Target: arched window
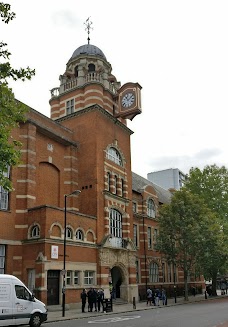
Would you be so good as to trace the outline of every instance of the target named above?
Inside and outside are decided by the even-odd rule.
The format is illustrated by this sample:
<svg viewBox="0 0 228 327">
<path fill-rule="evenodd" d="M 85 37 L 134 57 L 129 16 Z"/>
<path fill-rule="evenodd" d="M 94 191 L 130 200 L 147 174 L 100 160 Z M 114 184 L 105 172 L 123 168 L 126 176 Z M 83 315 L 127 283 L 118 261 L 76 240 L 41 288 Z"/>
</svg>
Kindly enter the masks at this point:
<svg viewBox="0 0 228 327">
<path fill-rule="evenodd" d="M 76 239 L 79 240 L 83 241 L 84 240 L 84 236 L 82 231 L 79 229 L 76 231 Z"/>
<path fill-rule="evenodd" d="M 91 72 L 95 72 L 95 65 L 93 64 L 89 64 L 88 67 L 88 72 L 90 73 Z"/>
<path fill-rule="evenodd" d="M 149 282 L 154 283 L 160 282 L 159 281 L 159 273 L 158 264 L 154 262 L 151 262 L 149 268 Z"/>
<path fill-rule="evenodd" d="M 114 209 L 110 209 L 110 215 L 109 213 L 110 223 L 110 235 L 111 233 L 114 237 L 121 238 L 122 238 L 122 214 L 118 211 Z"/>
<path fill-rule="evenodd" d="M 107 153 L 106 157 L 110 160 L 121 166 L 123 166 L 123 164 L 122 159 L 120 154 L 115 148 L 111 147 L 110 147 L 107 152 Z"/>
<path fill-rule="evenodd" d="M 40 236 L 40 229 L 38 225 L 36 225 L 32 227 L 31 232 L 31 238 L 36 238 Z"/>
<path fill-rule="evenodd" d="M 150 198 L 147 202 L 147 215 L 150 217 L 155 218 L 155 205 L 153 200 L 151 199 Z"/>
<path fill-rule="evenodd" d="M 68 227 L 66 229 L 66 238 L 71 239 L 73 238 L 72 229 Z"/>
<path fill-rule="evenodd" d="M 78 77 L 78 66 L 75 66 L 74 73 L 75 71 L 75 77 Z"/>
</svg>

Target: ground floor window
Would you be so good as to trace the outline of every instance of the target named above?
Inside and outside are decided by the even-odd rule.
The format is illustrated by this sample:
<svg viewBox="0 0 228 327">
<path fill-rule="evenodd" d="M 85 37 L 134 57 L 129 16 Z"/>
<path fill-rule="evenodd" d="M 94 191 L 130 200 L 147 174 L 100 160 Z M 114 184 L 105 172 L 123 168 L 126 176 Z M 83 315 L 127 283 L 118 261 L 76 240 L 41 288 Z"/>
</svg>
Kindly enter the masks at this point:
<svg viewBox="0 0 228 327">
<path fill-rule="evenodd" d="M 94 271 L 85 271 L 84 274 L 84 284 L 87 285 L 93 285 L 94 283 Z"/>
<path fill-rule="evenodd" d="M 151 283 L 155 283 L 159 282 L 159 273 L 158 264 L 154 262 L 152 262 L 151 264 L 150 262 L 149 273 L 149 280 Z"/>
</svg>

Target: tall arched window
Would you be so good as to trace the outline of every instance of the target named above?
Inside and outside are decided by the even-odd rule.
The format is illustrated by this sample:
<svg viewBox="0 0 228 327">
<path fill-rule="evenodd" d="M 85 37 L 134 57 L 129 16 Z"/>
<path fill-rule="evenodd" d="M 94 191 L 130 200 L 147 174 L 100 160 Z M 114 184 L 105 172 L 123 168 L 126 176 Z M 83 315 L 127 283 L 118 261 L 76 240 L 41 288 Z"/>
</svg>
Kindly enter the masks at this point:
<svg viewBox="0 0 228 327">
<path fill-rule="evenodd" d="M 40 229 L 38 225 L 36 225 L 32 227 L 31 232 L 31 238 L 36 238 L 40 236 Z"/>
<path fill-rule="evenodd" d="M 154 262 L 151 262 L 149 268 L 149 282 L 154 283 L 160 282 L 159 281 L 159 273 L 158 264 Z"/>
<path fill-rule="evenodd" d="M 83 241 L 84 240 L 84 236 L 82 231 L 79 229 L 76 231 L 76 239 L 79 240 Z"/>
<path fill-rule="evenodd" d="M 122 238 L 122 214 L 118 211 L 114 209 L 110 209 L 110 215 L 109 213 L 110 223 L 110 235 L 111 233 L 114 237 L 121 238 Z"/>
<path fill-rule="evenodd" d="M 66 230 L 66 236 L 68 239 L 72 239 L 73 237 L 71 236 L 73 236 L 71 228 L 67 227 Z"/>
<path fill-rule="evenodd" d="M 150 217 L 155 218 L 155 205 L 153 200 L 151 199 L 150 198 L 147 202 L 147 215 Z"/>
<path fill-rule="evenodd" d="M 115 162 L 117 164 L 121 166 L 123 166 L 123 164 L 122 159 L 120 154 L 114 147 L 110 147 L 107 152 L 107 153 L 106 157 L 110 160 Z"/>
</svg>

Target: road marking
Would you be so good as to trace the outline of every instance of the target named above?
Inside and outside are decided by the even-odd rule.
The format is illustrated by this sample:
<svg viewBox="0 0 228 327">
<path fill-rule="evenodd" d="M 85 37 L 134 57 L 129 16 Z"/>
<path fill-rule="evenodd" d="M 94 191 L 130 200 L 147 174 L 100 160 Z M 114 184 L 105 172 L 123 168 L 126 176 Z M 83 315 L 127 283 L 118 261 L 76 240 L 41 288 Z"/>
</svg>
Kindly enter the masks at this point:
<svg viewBox="0 0 228 327">
<path fill-rule="evenodd" d="M 88 323 L 113 323 L 117 322 L 130 320 L 135 319 L 137 319 L 141 317 L 142 316 L 124 316 L 122 317 L 113 317 L 101 319 L 98 320 L 88 321 Z"/>
</svg>

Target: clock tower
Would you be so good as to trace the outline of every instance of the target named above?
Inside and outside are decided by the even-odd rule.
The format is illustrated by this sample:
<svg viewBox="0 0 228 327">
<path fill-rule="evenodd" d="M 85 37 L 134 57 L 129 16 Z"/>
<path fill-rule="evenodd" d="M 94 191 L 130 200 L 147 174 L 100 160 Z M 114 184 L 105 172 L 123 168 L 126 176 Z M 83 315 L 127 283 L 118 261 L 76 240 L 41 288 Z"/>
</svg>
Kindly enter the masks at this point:
<svg viewBox="0 0 228 327">
<path fill-rule="evenodd" d="M 132 182 L 130 137 L 133 132 L 127 127 L 127 119 L 132 119 L 141 112 L 141 86 L 137 83 L 127 83 L 122 86 L 112 73 L 112 67 L 101 49 L 90 43 L 89 33 L 90 29 L 89 21 L 87 21 L 88 37 L 88 43 L 77 48 L 67 62 L 65 71 L 60 77 L 60 86 L 52 89 L 50 102 L 51 110 L 51 118 L 72 131 L 74 140 L 78 145 L 77 161 L 78 179 L 72 180 L 76 189 L 80 189 L 81 193 L 78 199 L 80 213 L 91 216 L 91 222 L 87 222 L 90 229 L 95 224 L 94 238 L 96 242 L 90 245 L 90 253 L 86 260 L 91 262 L 85 270 L 92 271 L 96 266 L 96 284 L 107 290 L 110 282 L 116 288 L 117 296 L 129 302 L 133 297 L 138 298 L 138 287 L 136 281 L 136 266 L 135 261 L 136 249 L 133 240 Z"/>
</svg>

